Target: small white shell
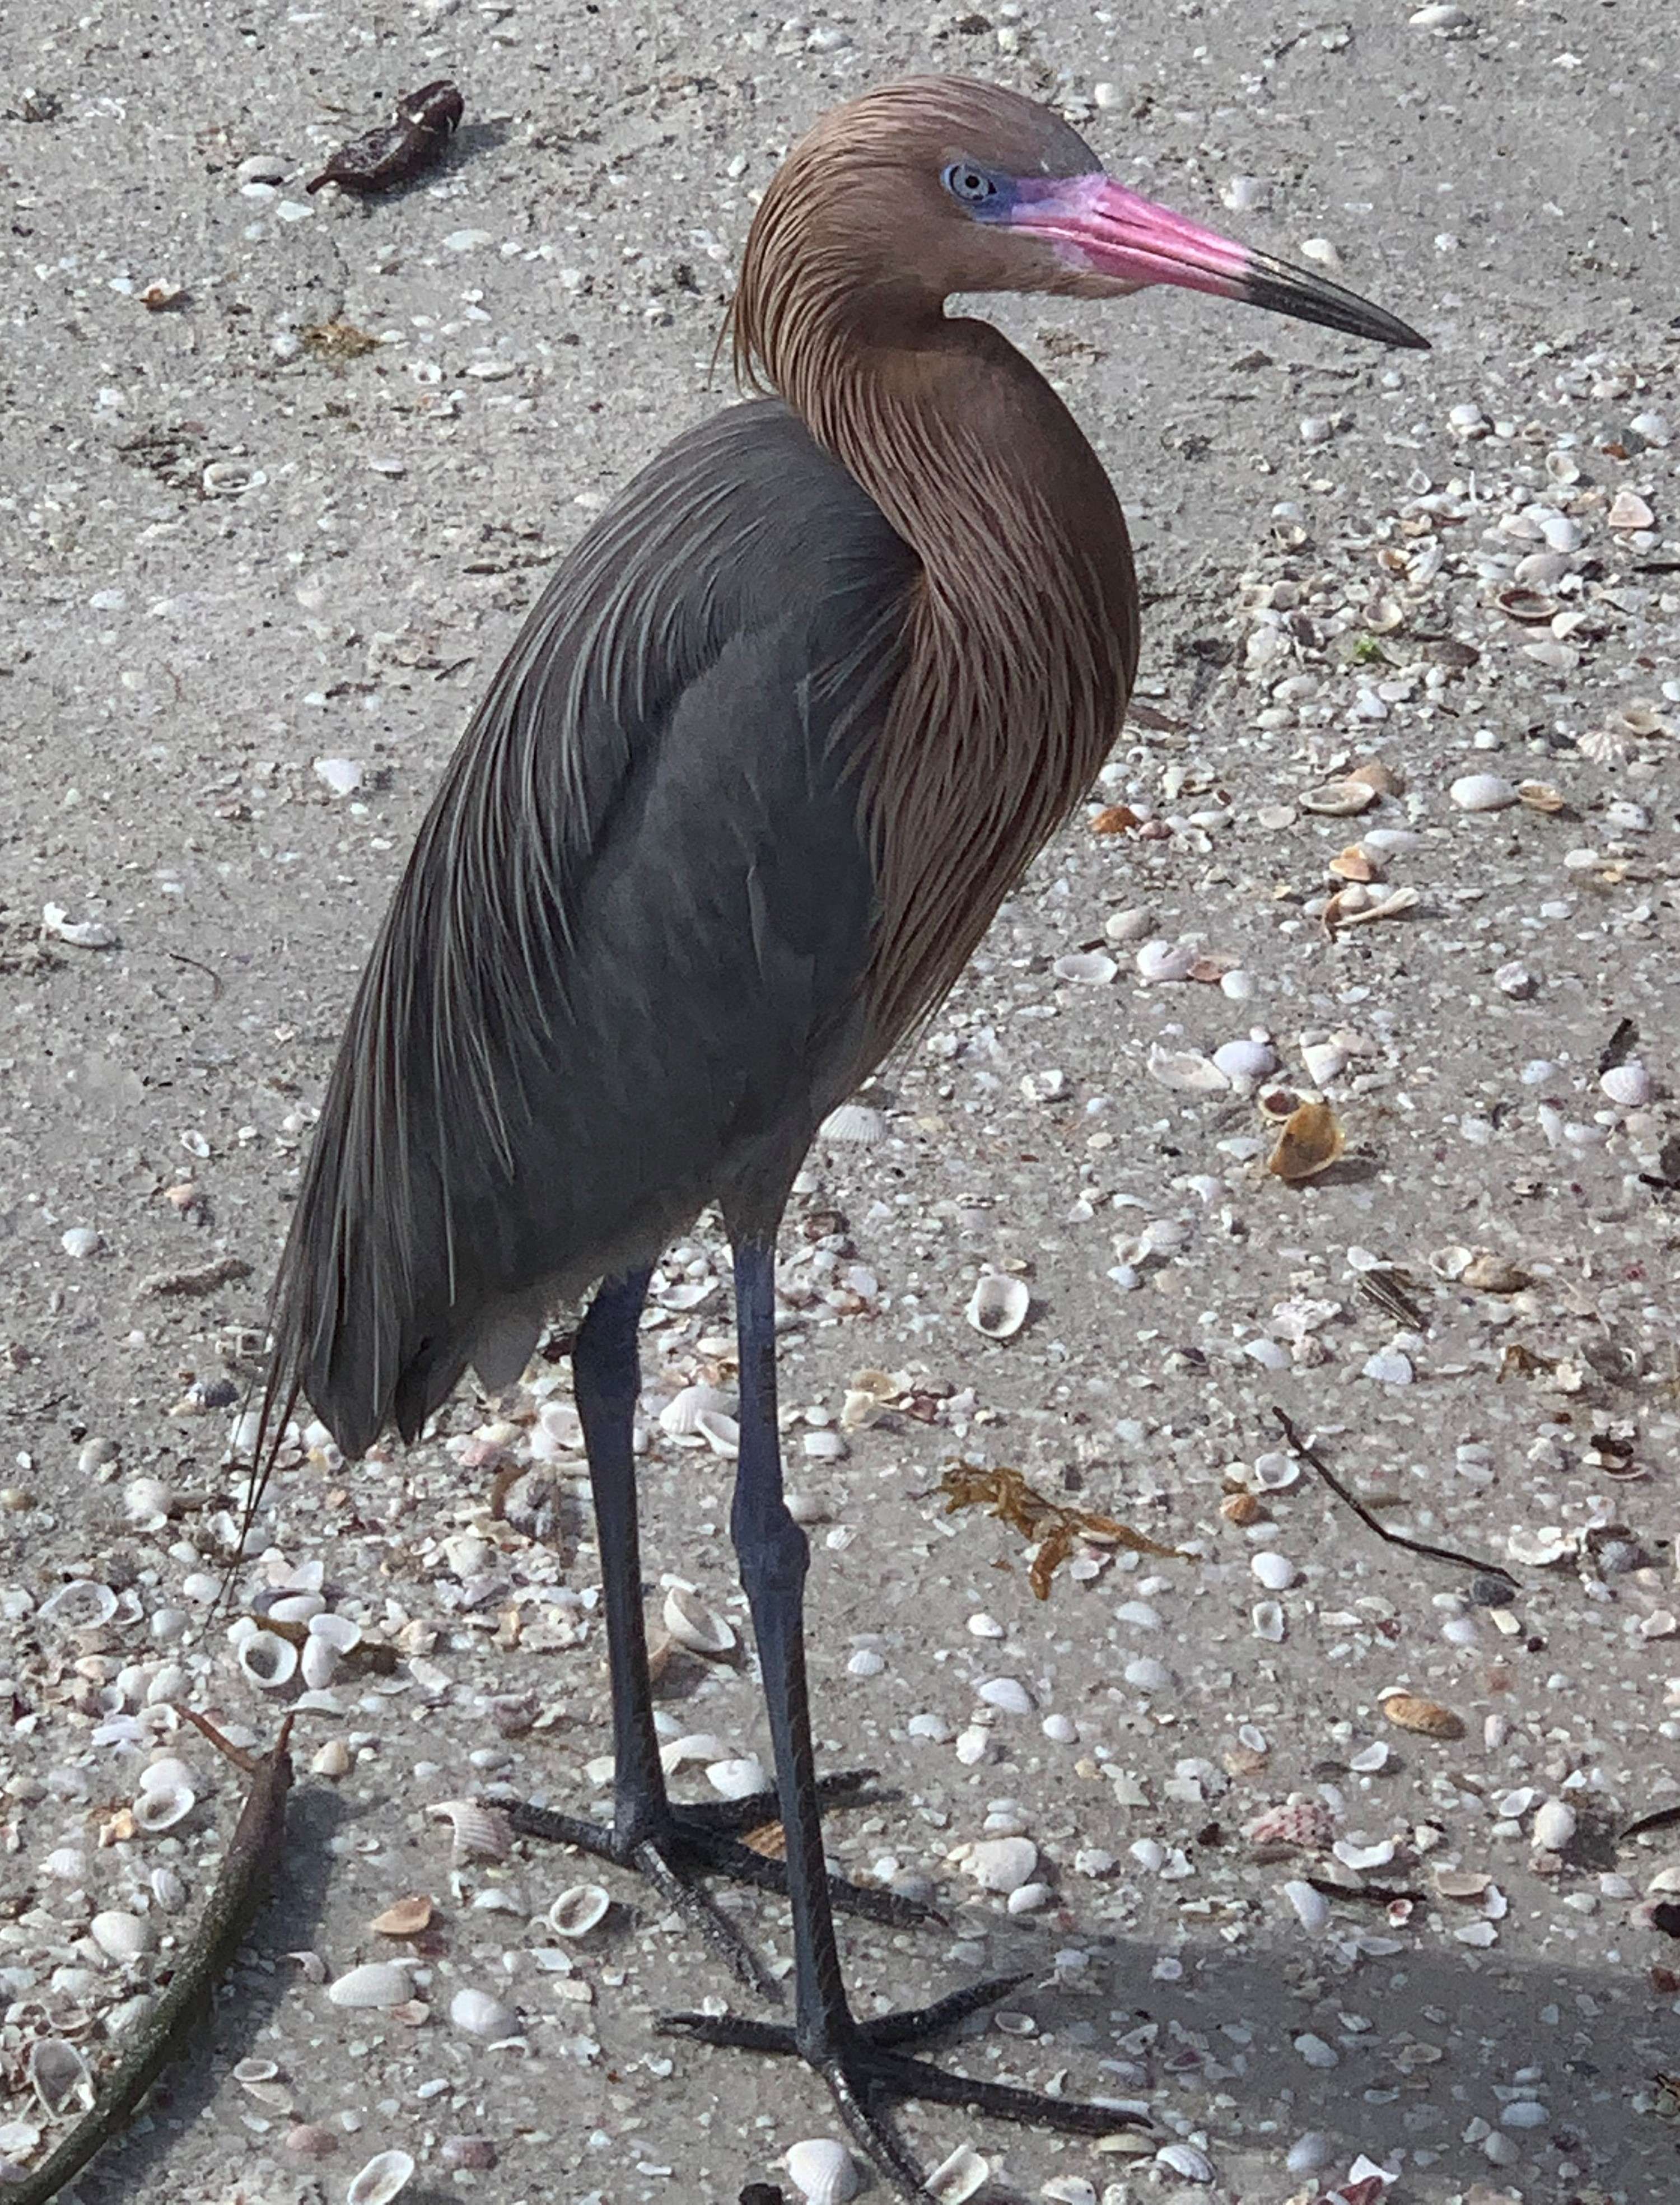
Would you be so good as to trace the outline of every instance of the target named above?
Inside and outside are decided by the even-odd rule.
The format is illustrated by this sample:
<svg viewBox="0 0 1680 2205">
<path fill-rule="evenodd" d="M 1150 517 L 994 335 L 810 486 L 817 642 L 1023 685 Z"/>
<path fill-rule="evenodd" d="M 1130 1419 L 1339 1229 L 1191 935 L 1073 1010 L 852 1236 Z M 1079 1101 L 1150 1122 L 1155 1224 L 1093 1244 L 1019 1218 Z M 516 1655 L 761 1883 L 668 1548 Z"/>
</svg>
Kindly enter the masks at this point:
<svg viewBox="0 0 1680 2205">
<path fill-rule="evenodd" d="M 1274 1601 L 1266 1601 L 1256 1604 L 1251 1610 L 1251 1624 L 1254 1633 L 1256 1637 L 1269 1643 L 1280 1643 L 1285 1636 L 1285 1619 L 1280 1604 Z"/>
<path fill-rule="evenodd" d="M 971 2146 L 959 2145 L 928 2174 L 923 2187 L 938 2205 L 966 2205 L 987 2183 L 991 2174 L 990 2163 Z"/>
<path fill-rule="evenodd" d="M 852 1102 L 840 1104 L 823 1120 L 818 1130 L 818 1139 L 828 1142 L 876 1145 L 884 1138 L 887 1129 L 885 1114 L 870 1105 Z"/>
<path fill-rule="evenodd" d="M 319 1612 L 308 1618 L 307 1628 L 310 1637 L 322 1639 L 341 1655 L 353 1650 L 360 1643 L 363 1635 L 360 1626 L 352 1619 L 329 1612 Z"/>
<path fill-rule="evenodd" d="M 1102 951 L 1069 953 L 1054 960 L 1052 969 L 1056 978 L 1066 982 L 1089 984 L 1107 984 L 1116 978 L 1119 969 L 1116 961 Z"/>
<path fill-rule="evenodd" d="M 201 484 L 205 495 L 215 497 L 235 497 L 267 482 L 266 471 L 245 460 L 228 460 L 211 462 L 202 469 Z"/>
<path fill-rule="evenodd" d="M 1028 1690 L 1013 1678 L 1000 1677 L 983 1680 L 976 1689 L 976 1697 L 983 1702 L 1006 1713 L 1026 1715 L 1035 1711 L 1036 1703 Z"/>
<path fill-rule="evenodd" d="M 1139 976 L 1147 984 L 1176 982 L 1188 978 L 1196 962 L 1197 952 L 1189 945 L 1156 938 L 1143 942 L 1135 954 L 1135 965 Z"/>
<path fill-rule="evenodd" d="M 31 2048 L 28 2062 L 28 2077 L 36 2098 L 47 2113 L 55 2117 L 64 2113 L 80 2092 L 87 2106 L 93 2102 L 92 2087 L 84 2089 L 89 2077 L 86 2065 L 76 2047 L 60 2038 L 49 2037 L 37 2040 Z"/>
<path fill-rule="evenodd" d="M 512 1850 L 512 1832 L 506 1816 L 497 1810 L 472 1800 L 453 1800 L 434 1804 L 425 1810 L 430 1817 L 448 1818 L 454 1832 L 454 1852 L 457 1859 L 478 1858 L 493 1861 L 504 1860 Z"/>
<path fill-rule="evenodd" d="M 1232 1079 L 1216 1062 L 1200 1051 L 1164 1049 L 1152 1044 L 1146 1062 L 1150 1078 L 1175 1091 L 1190 1093 L 1229 1093 Z"/>
<path fill-rule="evenodd" d="M 709 1763 L 706 1770 L 707 1780 L 722 1798 L 733 1800 L 748 1798 L 767 1788 L 769 1780 L 763 1764 L 756 1753 L 742 1756 L 723 1759 Z"/>
<path fill-rule="evenodd" d="M 405 1964 L 391 1961 L 365 1963 L 345 1972 L 327 1988 L 328 2000 L 336 2006 L 347 2008 L 386 2008 L 401 2005 L 410 1997 L 412 1989 L 409 1970 Z"/>
<path fill-rule="evenodd" d="M 145 1765 L 139 1774 L 139 1789 L 143 1792 L 157 1789 L 171 1789 L 193 1784 L 194 1773 L 188 1764 L 175 1755 L 164 1755 Z"/>
<path fill-rule="evenodd" d="M 96 1913 L 89 1925 L 90 1934 L 95 1944 L 111 1959 L 127 1965 L 146 1951 L 151 1942 L 149 1925 L 144 1918 L 119 1909 Z"/>
<path fill-rule="evenodd" d="M 134 1802 L 132 1811 L 136 1824 L 149 1834 L 157 1834 L 171 1829 L 185 1820 L 196 1804 L 196 1794 L 190 1786 L 171 1782 L 145 1785 Z"/>
<path fill-rule="evenodd" d="M 1054 2176 L 1041 2186 L 1038 2196 L 1048 2205 L 1099 2205 L 1098 2194 L 1093 2184 L 1083 2177 L 1076 2175 Z"/>
<path fill-rule="evenodd" d="M 102 1627 L 115 1616 L 119 1602 L 112 1588 L 92 1579 L 75 1579 L 61 1587 L 40 1604 L 39 1617 L 68 1631 L 92 1631 Z"/>
<path fill-rule="evenodd" d="M 246 1635 L 236 1648 L 236 1661 L 246 1677 L 262 1691 L 277 1691 L 288 1687 L 299 1667 L 298 1649 L 287 1639 L 275 1633 L 258 1629 Z"/>
<path fill-rule="evenodd" d="M 57 1881 L 76 1885 L 85 1881 L 88 1873 L 88 1861 L 86 1854 L 73 1845 L 54 1849 L 43 1862 L 43 1871 Z"/>
<path fill-rule="evenodd" d="M 735 1398 L 708 1385 L 697 1384 L 682 1388 L 662 1409 L 657 1419 L 663 1432 L 673 1437 L 690 1437 L 698 1435 L 698 1419 L 703 1413 L 732 1417 L 736 1406 Z"/>
<path fill-rule="evenodd" d="M 312 1634 L 306 1639 L 301 1653 L 300 1667 L 303 1684 L 308 1691 L 321 1691 L 329 1686 L 336 1674 L 341 1657 L 337 1649 L 325 1638 Z"/>
<path fill-rule="evenodd" d="M 1621 1108 L 1637 1108 L 1643 1107 L 1651 1098 L 1653 1082 L 1644 1065 L 1636 1060 L 1629 1060 L 1606 1071 L 1600 1079 L 1600 1088 L 1609 1100 Z"/>
<path fill-rule="evenodd" d="M 1008 1275 L 989 1272 L 982 1276 L 964 1312 L 971 1327 L 988 1337 L 1000 1340 L 1013 1337 L 1024 1322 L 1030 1304 L 1030 1291 L 1022 1281 Z"/>
<path fill-rule="evenodd" d="M 733 1459 L 738 1455 L 741 1429 L 735 1418 L 718 1411 L 702 1411 L 696 1418 L 695 1429 L 698 1435 L 715 1455 L 727 1459 Z"/>
<path fill-rule="evenodd" d="M 1328 1899 L 1309 1882 L 1298 1880 L 1287 1882 L 1281 1887 L 1283 1894 L 1305 1929 L 1313 1934 L 1321 1931 L 1329 1923 L 1331 1910 Z"/>
<path fill-rule="evenodd" d="M 583 1938 L 603 1920 L 611 1905 L 610 1893 L 597 1883 L 582 1883 L 562 1891 L 551 1904 L 545 1918 L 556 1935 L 570 1939 Z"/>
<path fill-rule="evenodd" d="M 1262 1549 L 1253 1555 L 1250 1564 L 1251 1573 L 1269 1591 L 1279 1591 L 1287 1589 L 1294 1581 L 1296 1573 L 1294 1566 L 1286 1556 L 1273 1549 Z"/>
<path fill-rule="evenodd" d="M 972 1845 L 965 1864 L 965 1871 L 985 1890 L 1006 1895 L 1026 1885 L 1032 1878 L 1038 1863 L 1038 1850 L 1032 1839 L 1018 1835 L 983 1840 Z"/>
<path fill-rule="evenodd" d="M 1268 1076 L 1277 1069 L 1278 1059 L 1270 1043 L 1244 1037 L 1225 1043 L 1213 1051 L 1212 1062 L 1227 1079 L 1254 1082 Z"/>
<path fill-rule="evenodd" d="M 856 2195 L 858 2186 L 858 2169 L 845 2145 L 835 2139 L 820 2138 L 797 2143 L 787 2153 L 785 2162 L 790 2178 L 808 2205 L 842 2205 Z"/>
<path fill-rule="evenodd" d="M 1300 1466 L 1294 1458 L 1279 1452 L 1267 1452 L 1256 1458 L 1253 1466 L 1254 1483 L 1262 1491 L 1283 1491 L 1293 1487 L 1300 1479 Z"/>
<path fill-rule="evenodd" d="M 1215 2177 L 1213 2164 L 1206 2154 L 1192 2144 L 1180 2140 L 1161 2147 L 1155 2156 L 1155 2165 L 1167 2169 L 1190 2182 L 1205 2184 L 1211 2184 Z"/>
<path fill-rule="evenodd" d="M 413 2178 L 417 2163 L 410 2154 L 399 2149 L 383 2152 L 370 2160 L 353 2179 L 346 2194 L 346 2205 L 389 2205 Z"/>
<path fill-rule="evenodd" d="M 1565 1849 L 1575 1836 L 1577 1825 L 1577 1816 L 1573 1808 L 1561 1799 L 1548 1798 L 1536 1810 L 1532 1827 L 1533 1842 L 1536 1847 L 1546 1851 L 1559 1852 Z"/>
<path fill-rule="evenodd" d="M 158 1529 L 167 1521 L 175 1496 L 173 1489 L 163 1480 L 151 1477 L 137 1477 L 128 1481 L 123 1487 L 124 1512 L 131 1522 L 144 1529 Z"/>
<path fill-rule="evenodd" d="M 1461 776 L 1451 783 L 1448 793 L 1457 807 L 1472 812 L 1494 811 L 1509 807 L 1518 800 L 1517 788 L 1499 776 L 1484 772 Z"/>
<path fill-rule="evenodd" d="M 487 1992 L 471 1987 L 460 1989 L 452 1997 L 448 2014 L 453 2024 L 460 2029 L 489 2040 L 502 2040 L 518 2034 L 520 2026 L 517 2012 Z"/>
<path fill-rule="evenodd" d="M 673 1641 L 690 1650 L 711 1660 L 729 1655 L 736 1647 L 737 1637 L 733 1626 L 721 1615 L 709 1609 L 696 1595 L 674 1586 L 667 1592 L 662 1611 L 664 1625 Z"/>
</svg>

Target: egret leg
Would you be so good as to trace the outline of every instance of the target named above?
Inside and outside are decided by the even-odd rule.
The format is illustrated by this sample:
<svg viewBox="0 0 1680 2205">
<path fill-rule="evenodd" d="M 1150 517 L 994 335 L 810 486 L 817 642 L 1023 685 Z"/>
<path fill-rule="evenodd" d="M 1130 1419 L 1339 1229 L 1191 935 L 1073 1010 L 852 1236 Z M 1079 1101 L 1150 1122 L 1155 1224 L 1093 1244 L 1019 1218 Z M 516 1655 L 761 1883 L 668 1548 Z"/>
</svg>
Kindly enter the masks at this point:
<svg viewBox="0 0 1680 2205">
<path fill-rule="evenodd" d="M 637 1335 L 650 1273 L 644 1270 L 601 1286 L 577 1334 L 573 1352 L 575 1396 L 585 1441 L 603 1575 L 603 1601 L 609 1668 L 614 1772 L 614 1813 L 610 1827 L 521 1803 L 510 1817 L 521 1834 L 569 1844 L 641 1872 L 669 1905 L 684 1914 L 724 1956 L 740 1979 L 768 1995 L 779 1995 L 776 1986 L 732 1921 L 714 1906 L 694 1880 L 705 1873 L 720 1874 L 780 1893 L 787 1887 L 785 1865 L 739 1842 L 739 1833 L 776 1818 L 775 1796 L 696 1807 L 674 1807 L 668 1796 L 652 1717 L 652 1696 L 643 1615 L 632 1422 L 641 1382 Z M 899 1923 L 925 1915 L 893 1894 L 838 1885 L 837 1903 Z M 864 1790 L 873 1771 L 830 1778 L 825 1789 L 829 1798 L 845 1802 Z"/>
<path fill-rule="evenodd" d="M 776 1406 L 773 1242 L 743 1239 L 734 1248 L 741 1392 L 739 1453 L 731 1527 L 760 1655 L 784 1829 L 795 1950 L 796 2005 L 793 2027 L 689 2013 L 665 2017 L 661 2027 L 709 2043 L 801 2057 L 825 2077 L 852 2136 L 905 2199 L 925 2199 L 923 2172 L 893 2127 L 886 2108 L 905 2098 L 940 2101 L 1073 2133 L 1101 2135 L 1140 2121 L 1137 2114 L 953 2075 L 897 2049 L 943 2031 L 1019 1985 L 1020 1976 L 972 1986 L 926 2007 L 858 2023 L 846 1997 L 823 1852 L 804 1647 L 804 1589 L 810 1546 L 784 1500 Z"/>
</svg>

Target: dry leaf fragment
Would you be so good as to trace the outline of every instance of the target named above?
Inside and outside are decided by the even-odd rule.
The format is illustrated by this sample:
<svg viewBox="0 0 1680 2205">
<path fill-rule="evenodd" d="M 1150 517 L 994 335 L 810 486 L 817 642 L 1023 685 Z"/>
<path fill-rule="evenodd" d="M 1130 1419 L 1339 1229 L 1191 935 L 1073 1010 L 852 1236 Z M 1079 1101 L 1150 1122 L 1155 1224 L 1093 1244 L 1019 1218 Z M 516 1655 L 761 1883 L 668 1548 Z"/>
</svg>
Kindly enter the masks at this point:
<svg viewBox="0 0 1680 2205">
<path fill-rule="evenodd" d="M 301 332 L 301 342 L 318 356 L 331 362 L 342 363 L 361 356 L 379 348 L 380 340 L 356 325 L 341 319 L 307 327 Z"/>
<path fill-rule="evenodd" d="M 1156 1557 L 1185 1559 L 1178 1549 L 1161 1544 L 1108 1517 L 1050 1500 L 1032 1488 L 1018 1471 L 1006 1466 L 988 1470 L 953 1464 L 942 1475 L 940 1489 L 946 1496 L 946 1514 L 977 1504 L 1039 1547 L 1028 1577 L 1037 1598 L 1047 1599 L 1054 1572 L 1072 1551 L 1076 1538 L 1084 1536 Z"/>
<path fill-rule="evenodd" d="M 1279 1141 L 1267 1161 L 1267 1170 L 1290 1186 L 1301 1183 L 1323 1172 L 1344 1154 L 1345 1132 L 1330 1104 L 1321 1101 L 1300 1103 L 1285 1122 Z"/>
<path fill-rule="evenodd" d="M 1385 1717 L 1393 1724 L 1410 1732 L 1444 1739 L 1460 1739 L 1465 1736 L 1465 1726 L 1462 1719 L 1442 1704 L 1409 1692 L 1389 1693 L 1380 1703 Z"/>
</svg>

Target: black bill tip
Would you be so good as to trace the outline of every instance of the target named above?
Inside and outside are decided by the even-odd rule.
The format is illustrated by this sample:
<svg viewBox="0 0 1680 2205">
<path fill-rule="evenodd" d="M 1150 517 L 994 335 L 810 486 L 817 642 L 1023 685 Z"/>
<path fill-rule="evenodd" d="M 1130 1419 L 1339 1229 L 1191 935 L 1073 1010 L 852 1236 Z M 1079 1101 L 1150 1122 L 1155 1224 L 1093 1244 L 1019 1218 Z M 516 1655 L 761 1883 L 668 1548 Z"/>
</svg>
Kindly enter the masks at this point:
<svg viewBox="0 0 1680 2205">
<path fill-rule="evenodd" d="M 1429 341 L 1406 323 L 1319 275 L 1256 252 L 1251 253 L 1240 294 L 1247 303 L 1397 348 L 1430 349 Z"/>
</svg>

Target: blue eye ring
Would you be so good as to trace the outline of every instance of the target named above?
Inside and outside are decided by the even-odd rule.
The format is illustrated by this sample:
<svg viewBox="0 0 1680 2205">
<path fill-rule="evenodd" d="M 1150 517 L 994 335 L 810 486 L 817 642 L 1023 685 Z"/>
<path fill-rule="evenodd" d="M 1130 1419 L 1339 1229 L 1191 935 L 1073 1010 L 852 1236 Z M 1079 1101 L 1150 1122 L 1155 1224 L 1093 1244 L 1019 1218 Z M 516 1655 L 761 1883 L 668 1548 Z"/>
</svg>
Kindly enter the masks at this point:
<svg viewBox="0 0 1680 2205">
<path fill-rule="evenodd" d="M 949 163 L 941 172 L 941 181 L 947 192 L 961 205 L 972 209 L 982 206 L 997 195 L 998 187 L 995 180 L 972 162 L 959 160 Z"/>
</svg>

